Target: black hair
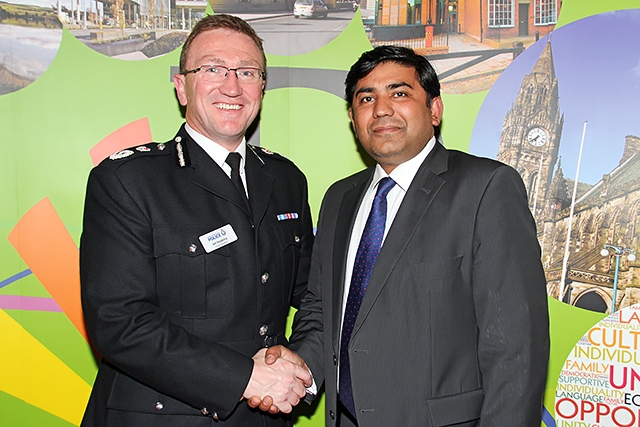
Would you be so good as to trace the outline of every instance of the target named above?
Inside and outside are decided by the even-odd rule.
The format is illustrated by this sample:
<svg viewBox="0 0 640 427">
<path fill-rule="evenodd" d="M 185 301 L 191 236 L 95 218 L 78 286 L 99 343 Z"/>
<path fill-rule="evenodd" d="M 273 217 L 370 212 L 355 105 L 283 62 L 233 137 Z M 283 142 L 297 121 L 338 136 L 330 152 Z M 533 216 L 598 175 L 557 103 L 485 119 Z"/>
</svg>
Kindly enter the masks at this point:
<svg viewBox="0 0 640 427">
<path fill-rule="evenodd" d="M 426 57 L 419 55 L 410 48 L 387 45 L 383 45 L 375 48 L 362 54 L 358 60 L 351 68 L 345 80 L 345 90 L 346 100 L 350 105 L 352 104 L 356 85 L 358 81 L 364 78 L 377 66 L 382 63 L 389 62 L 393 62 L 405 66 L 411 67 L 415 69 L 420 84 L 427 93 L 427 106 L 430 106 L 432 99 L 440 96 L 440 84 L 436 72 Z"/>
</svg>

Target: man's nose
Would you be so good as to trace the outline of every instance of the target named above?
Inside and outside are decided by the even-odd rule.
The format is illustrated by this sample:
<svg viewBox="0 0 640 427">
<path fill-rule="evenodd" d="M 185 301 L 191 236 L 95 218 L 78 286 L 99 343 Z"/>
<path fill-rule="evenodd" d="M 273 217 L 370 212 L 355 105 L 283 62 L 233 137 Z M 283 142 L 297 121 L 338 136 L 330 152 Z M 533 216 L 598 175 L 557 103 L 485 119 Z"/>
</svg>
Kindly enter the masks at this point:
<svg viewBox="0 0 640 427">
<path fill-rule="evenodd" d="M 231 96 L 239 96 L 242 92 L 242 88 L 240 82 L 238 78 L 235 70 L 228 70 L 226 77 L 222 81 L 219 87 L 220 92 L 226 95 Z"/>
<path fill-rule="evenodd" d="M 378 97 L 375 102 L 373 113 L 374 117 L 380 117 L 393 115 L 393 111 L 392 101 L 385 97 Z"/>
</svg>

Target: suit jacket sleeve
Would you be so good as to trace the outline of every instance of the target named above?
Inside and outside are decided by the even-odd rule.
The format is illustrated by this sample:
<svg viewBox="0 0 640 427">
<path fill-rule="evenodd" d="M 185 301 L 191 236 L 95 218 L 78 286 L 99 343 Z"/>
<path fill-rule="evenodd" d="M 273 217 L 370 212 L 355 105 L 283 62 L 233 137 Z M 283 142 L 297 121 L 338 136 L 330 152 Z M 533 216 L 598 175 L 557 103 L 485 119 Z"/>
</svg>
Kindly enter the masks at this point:
<svg viewBox="0 0 640 427">
<path fill-rule="evenodd" d="M 164 394 L 171 396 L 197 408 L 213 408 L 224 419 L 236 406 L 250 377 L 253 367 L 252 359 L 226 347 L 200 338 L 171 323 L 166 312 L 160 310 L 154 277 L 156 277 L 152 229 L 148 216 L 129 193 L 126 187 L 110 169 L 98 167 L 92 171 L 88 182 L 80 256 L 83 307 L 88 330 L 101 332 L 91 336 L 96 349 L 111 363 L 132 377 Z"/>
<path fill-rule="evenodd" d="M 536 228 L 528 208 L 526 193 L 520 177 L 512 168 L 503 166 L 497 169 L 489 181 L 478 208 L 473 243 L 474 257 L 472 274 L 474 303 L 479 331 L 478 353 L 484 396 L 480 426 L 503 426 L 538 427 L 540 424 L 549 350 L 547 301 L 544 272 L 540 260 L 540 251 L 536 235 Z"/>
<path fill-rule="evenodd" d="M 325 373 L 324 366 L 324 333 L 322 299 L 322 254 L 323 230 L 329 230 L 333 228 L 327 225 L 328 217 L 336 214 L 326 207 L 328 196 L 325 196 L 320 210 L 317 231 L 314 241 L 307 291 L 294 318 L 292 333 L 290 339 L 290 347 L 304 359 L 312 373 L 314 379 L 319 389 L 323 382 Z"/>
<path fill-rule="evenodd" d="M 297 266 L 297 271 L 295 285 L 292 293 L 291 302 L 291 307 L 300 308 L 303 299 L 307 292 L 309 279 L 312 249 L 315 238 L 312 227 L 312 221 L 310 208 L 308 202 L 308 187 L 305 176 L 304 185 L 304 191 L 302 199 L 302 205 L 299 211 L 301 215 L 300 221 L 305 225 L 306 232 L 299 236 L 301 240 L 300 245 L 300 255 Z"/>
</svg>

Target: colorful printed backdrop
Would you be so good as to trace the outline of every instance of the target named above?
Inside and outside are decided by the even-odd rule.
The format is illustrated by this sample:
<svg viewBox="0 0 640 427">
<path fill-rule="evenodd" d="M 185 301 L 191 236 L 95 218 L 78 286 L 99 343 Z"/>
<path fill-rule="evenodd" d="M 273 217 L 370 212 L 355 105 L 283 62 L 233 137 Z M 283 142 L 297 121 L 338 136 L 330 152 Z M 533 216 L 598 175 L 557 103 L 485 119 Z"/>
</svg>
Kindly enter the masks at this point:
<svg viewBox="0 0 640 427">
<path fill-rule="evenodd" d="M 173 34 L 150 47 L 110 53 L 90 44 L 114 31 L 114 22 L 102 18 L 102 3 L 95 2 L 96 8 L 73 9 L 78 2 L 64 4 L 67 21 L 60 23 L 56 6 L 36 1 L 0 3 L 0 127 L 3 133 L 0 149 L 0 426 L 78 426 L 96 373 L 97 360 L 86 340 L 79 299 L 78 249 L 86 178 L 92 166 L 124 145 L 170 140 L 183 120 L 170 78 L 178 62 L 180 37 Z M 362 52 L 371 48 L 370 33 L 361 22 L 366 10 L 361 2 L 362 11 L 343 10 L 334 14 L 322 43 L 308 35 L 309 43 L 300 43 L 300 29 L 311 32 L 316 21 L 300 19 L 286 26 L 282 38 L 266 39 L 269 79 L 259 126 L 251 140 L 293 159 L 309 177 L 312 209 L 316 216 L 324 190 L 333 182 L 365 166 L 352 135 L 341 91 L 345 72 Z M 552 350 L 543 425 L 597 425 L 627 426 L 632 412 L 592 406 L 604 414 L 589 412 L 589 397 L 561 394 L 576 391 L 563 385 L 583 376 L 575 371 L 587 367 L 608 369 L 607 386 L 590 392 L 607 394 L 607 404 L 616 403 L 633 384 L 623 382 L 638 369 L 635 360 L 602 362 L 598 347 L 602 328 L 610 327 L 626 346 L 635 331 L 621 324 L 637 322 L 636 308 L 630 307 L 604 320 L 605 314 L 578 308 L 550 297 Z M 449 79 L 444 86 L 445 119 L 441 128 L 445 146 L 469 151 L 475 122 L 501 71 L 520 59 L 504 60 L 470 86 L 467 79 Z M 636 0 L 596 1 L 564 0 L 556 28 L 614 9 L 637 8 Z M 323 426 L 323 411 L 321 406 L 299 410 L 296 426 Z M 601 102 L 600 81 L 611 77 L 599 73 L 585 89 L 587 104 Z M 161 18 L 128 23 L 130 35 L 144 27 L 161 29 L 168 24 Z M 242 13 L 264 35 L 272 33 L 274 22 Z M 100 35 L 78 26 L 85 19 L 90 19 L 109 30 Z M 502 123 L 507 111 L 497 111 L 482 119 Z M 441 60 L 434 62 L 439 73 L 457 66 Z M 613 30 L 599 24 L 592 32 L 605 35 Z M 571 50 L 555 60 L 571 63 Z M 611 112 L 618 108 L 615 98 L 608 100 Z M 631 393 L 629 409 L 639 400 Z M 540 53 L 544 40 L 532 45 Z M 636 49 L 619 55 L 638 54 Z M 594 62 L 601 52 L 592 51 Z M 561 413 L 556 422 L 556 403 Z M 615 42 L 606 48 L 616 50 Z"/>
</svg>

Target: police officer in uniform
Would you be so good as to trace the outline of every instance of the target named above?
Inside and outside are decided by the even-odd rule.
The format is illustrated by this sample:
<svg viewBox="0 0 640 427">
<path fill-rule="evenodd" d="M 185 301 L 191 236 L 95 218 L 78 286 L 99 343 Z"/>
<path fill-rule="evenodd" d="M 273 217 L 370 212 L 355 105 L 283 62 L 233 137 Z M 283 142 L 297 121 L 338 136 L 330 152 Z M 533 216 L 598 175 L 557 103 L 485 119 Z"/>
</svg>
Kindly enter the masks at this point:
<svg viewBox="0 0 640 427">
<path fill-rule="evenodd" d="M 266 63 L 261 40 L 246 22 L 226 14 L 206 17 L 198 23 L 183 46 L 179 74 L 174 77 L 178 99 L 186 109 L 186 122 L 171 141 L 134 147 L 113 154 L 91 172 L 88 183 L 80 248 L 82 299 L 87 329 L 94 345 L 103 358 L 81 426 L 153 427 L 174 426 L 291 426 L 287 415 L 269 415 L 249 408 L 242 399 L 270 394 L 285 413 L 303 397 L 311 379 L 307 370 L 284 360 L 270 367 L 264 363 L 264 347 L 285 343 L 285 322 L 291 305 L 297 306 L 306 288 L 313 235 L 304 174 L 290 161 L 265 149 L 246 144 L 244 134 L 259 112 L 264 87 Z"/>
</svg>

